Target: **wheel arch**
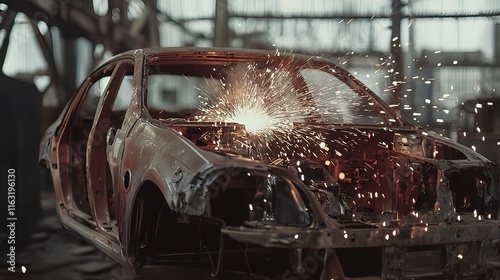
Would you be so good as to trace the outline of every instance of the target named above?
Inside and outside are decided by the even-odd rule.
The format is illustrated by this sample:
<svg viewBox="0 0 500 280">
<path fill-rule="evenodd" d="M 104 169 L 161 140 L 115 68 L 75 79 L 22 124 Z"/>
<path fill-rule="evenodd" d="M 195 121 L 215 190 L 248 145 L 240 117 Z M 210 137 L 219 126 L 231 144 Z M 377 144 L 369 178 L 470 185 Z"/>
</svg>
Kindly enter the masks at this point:
<svg viewBox="0 0 500 280">
<path fill-rule="evenodd" d="M 149 180 L 145 180 L 138 188 L 130 209 L 130 227 L 127 229 L 129 238 L 127 248 L 132 259 L 134 268 L 137 269 L 150 262 L 154 259 L 155 251 L 158 239 L 157 236 L 160 219 L 164 211 L 171 212 L 171 209 L 168 204 L 164 192 L 157 182 Z"/>
</svg>

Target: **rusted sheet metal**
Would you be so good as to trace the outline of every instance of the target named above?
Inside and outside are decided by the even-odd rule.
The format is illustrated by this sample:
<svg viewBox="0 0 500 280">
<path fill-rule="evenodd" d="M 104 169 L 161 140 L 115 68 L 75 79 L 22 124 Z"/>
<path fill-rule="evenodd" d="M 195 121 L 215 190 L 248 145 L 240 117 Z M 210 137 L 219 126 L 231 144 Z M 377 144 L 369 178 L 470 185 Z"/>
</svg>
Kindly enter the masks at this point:
<svg viewBox="0 0 500 280">
<path fill-rule="evenodd" d="M 113 57 L 91 73 L 58 119 L 48 130 L 40 146 L 40 160 L 46 163 L 52 175 L 62 224 L 134 271 L 149 263 L 182 264 L 213 267 L 214 275 L 225 269 L 246 271 L 272 278 L 295 277 L 302 279 L 395 279 L 433 276 L 452 277 L 492 276 L 500 236 L 499 173 L 496 165 L 477 153 L 448 139 L 409 124 L 372 92 L 339 67 L 321 58 L 261 51 L 191 48 L 135 50 Z M 362 272 L 357 262 L 369 263 Z M 238 260 L 246 260 L 246 266 L 238 265 Z M 268 261 L 275 263 L 272 267 L 265 266 Z"/>
</svg>

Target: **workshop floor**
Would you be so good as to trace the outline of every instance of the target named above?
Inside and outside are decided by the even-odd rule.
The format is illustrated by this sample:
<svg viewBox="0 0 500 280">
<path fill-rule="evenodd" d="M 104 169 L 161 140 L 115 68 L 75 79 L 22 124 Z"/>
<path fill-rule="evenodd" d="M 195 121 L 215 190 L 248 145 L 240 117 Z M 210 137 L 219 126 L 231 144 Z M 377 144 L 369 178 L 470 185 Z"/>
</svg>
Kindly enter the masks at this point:
<svg viewBox="0 0 500 280">
<path fill-rule="evenodd" d="M 21 279 L 52 280 L 56 279 L 95 280 L 134 279 L 136 276 L 131 272 L 124 268 L 115 261 L 78 238 L 76 235 L 63 229 L 55 211 L 55 200 L 52 192 L 42 192 L 41 206 L 44 213 L 43 218 L 36 226 L 32 234 L 30 243 L 16 254 L 16 273 L 9 272 L 6 267 L 0 270 L 0 280 Z M 24 274 L 21 270 L 22 265 L 26 269 Z"/>
</svg>

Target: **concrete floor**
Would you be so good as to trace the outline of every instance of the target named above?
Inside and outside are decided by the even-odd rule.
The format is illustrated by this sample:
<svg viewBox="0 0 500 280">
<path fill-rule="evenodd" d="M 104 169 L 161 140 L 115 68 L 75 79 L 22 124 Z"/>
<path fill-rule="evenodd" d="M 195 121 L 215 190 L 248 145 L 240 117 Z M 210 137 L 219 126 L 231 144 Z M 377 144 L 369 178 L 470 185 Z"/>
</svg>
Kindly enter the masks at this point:
<svg viewBox="0 0 500 280">
<path fill-rule="evenodd" d="M 45 191 L 42 195 L 41 205 L 42 203 L 43 218 L 36 226 L 31 236 L 30 242 L 16 254 L 16 273 L 8 272 L 3 255 L 0 270 L 0 280 L 15 279 L 28 279 L 53 280 L 57 279 L 92 280 L 104 280 L 133 279 L 137 277 L 134 274 L 124 268 L 112 259 L 81 240 L 74 234 L 63 229 L 55 212 L 55 202 L 53 194 Z M 21 272 L 21 265 L 26 268 L 25 274 Z"/>
</svg>

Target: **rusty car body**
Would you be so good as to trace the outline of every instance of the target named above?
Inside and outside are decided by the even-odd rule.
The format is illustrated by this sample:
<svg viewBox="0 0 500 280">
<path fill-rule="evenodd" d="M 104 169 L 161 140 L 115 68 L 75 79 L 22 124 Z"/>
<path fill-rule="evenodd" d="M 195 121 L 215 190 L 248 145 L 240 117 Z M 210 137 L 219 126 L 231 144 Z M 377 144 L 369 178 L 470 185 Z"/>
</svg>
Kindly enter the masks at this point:
<svg viewBox="0 0 500 280">
<path fill-rule="evenodd" d="M 209 268 L 214 278 L 220 271 L 233 270 L 275 279 L 447 279 L 481 279 L 492 277 L 500 238 L 499 175 L 495 164 L 472 150 L 407 122 L 391 107 L 342 68 L 323 58 L 275 51 L 204 48 L 150 48 L 126 52 L 109 59 L 90 73 L 57 120 L 47 131 L 41 143 L 40 159 L 50 170 L 57 199 L 57 208 L 62 224 L 135 272 L 149 263 Z"/>
</svg>

